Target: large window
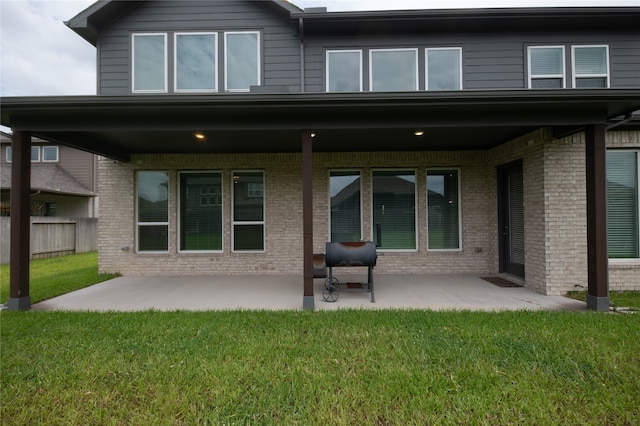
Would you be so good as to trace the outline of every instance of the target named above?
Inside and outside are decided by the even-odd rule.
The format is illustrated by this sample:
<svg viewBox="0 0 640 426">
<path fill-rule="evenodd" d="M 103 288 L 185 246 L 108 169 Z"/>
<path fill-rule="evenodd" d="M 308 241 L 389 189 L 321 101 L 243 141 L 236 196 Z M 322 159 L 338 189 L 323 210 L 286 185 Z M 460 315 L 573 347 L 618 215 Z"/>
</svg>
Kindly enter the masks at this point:
<svg viewBox="0 0 640 426">
<path fill-rule="evenodd" d="M 167 57 L 166 34 L 133 34 L 133 92 L 138 93 L 162 93 L 167 91 Z"/>
<path fill-rule="evenodd" d="M 361 176 L 359 171 L 330 171 L 329 183 L 330 203 L 330 241 L 337 242 L 360 241 L 362 237 L 361 192 Z"/>
<path fill-rule="evenodd" d="M 139 171 L 137 174 L 137 252 L 168 252 L 169 217 L 168 210 L 169 201 L 168 198 L 168 192 L 169 176 L 167 172 L 161 171 Z"/>
<path fill-rule="evenodd" d="M 460 190 L 459 173 L 457 169 L 429 169 L 427 173 L 427 234 L 429 250 L 457 250 L 461 249 L 460 220 Z"/>
<path fill-rule="evenodd" d="M 179 201 L 180 221 L 180 251 L 203 251 L 207 252 L 222 251 L 223 220 L 222 213 L 222 177 L 220 172 L 181 172 L 180 177 L 180 197 Z"/>
<path fill-rule="evenodd" d="M 529 83 L 528 88 L 547 89 L 565 88 L 565 55 L 563 46 L 537 46 L 528 48 Z"/>
<path fill-rule="evenodd" d="M 249 91 L 251 86 L 255 86 L 260 85 L 260 41 L 258 32 L 229 32 L 225 34 L 225 89 L 228 91 Z"/>
<path fill-rule="evenodd" d="M 377 225 L 381 226 L 381 250 L 417 250 L 416 225 L 416 175 L 414 170 L 379 170 L 372 173 L 372 201 L 373 232 L 374 240 L 378 242 Z"/>
<path fill-rule="evenodd" d="M 461 60 L 462 48 L 431 48 L 426 50 L 425 61 L 426 59 L 426 90 L 434 91 L 455 90 L 462 90 L 462 62 Z"/>
<path fill-rule="evenodd" d="M 370 81 L 371 91 L 391 91 L 395 92 L 408 91 L 418 91 L 418 82 L 417 49 L 380 49 L 370 51 Z"/>
<path fill-rule="evenodd" d="M 217 88 L 217 33 L 176 33 L 175 38 L 175 88 L 176 92 L 215 92 Z"/>
<path fill-rule="evenodd" d="M 572 52 L 573 74 L 573 87 L 578 88 L 605 88 L 609 87 L 608 46 L 572 46 Z"/>
<path fill-rule="evenodd" d="M 326 84 L 326 92 L 357 92 L 362 91 L 362 50 L 343 50 L 341 51 L 327 51 L 326 66 L 327 71 Z"/>
<path fill-rule="evenodd" d="M 609 150 L 607 154 L 606 162 L 607 186 L 608 251 L 609 258 L 640 258 L 640 232 L 639 213 L 640 209 L 639 198 L 640 179 L 639 175 L 640 151 L 625 151 Z"/>
<path fill-rule="evenodd" d="M 238 252 L 261 252 L 265 251 L 265 230 L 264 173 L 260 171 L 238 171 L 233 173 L 233 214 L 232 227 L 233 237 L 233 251 Z"/>
</svg>

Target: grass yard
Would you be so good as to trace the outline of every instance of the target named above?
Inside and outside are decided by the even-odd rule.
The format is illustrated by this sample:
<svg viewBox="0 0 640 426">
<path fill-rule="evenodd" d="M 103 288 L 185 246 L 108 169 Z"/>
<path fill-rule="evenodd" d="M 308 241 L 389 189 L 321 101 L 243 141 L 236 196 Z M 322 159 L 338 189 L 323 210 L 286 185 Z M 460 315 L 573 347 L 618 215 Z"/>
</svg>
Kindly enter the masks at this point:
<svg viewBox="0 0 640 426">
<path fill-rule="evenodd" d="M 331 312 L 173 312 L 110 313 L 2 312 L 1 400 L 0 417 L 4 424 L 299 424 L 304 425 L 507 424 L 598 424 L 637 425 L 640 421 L 640 316 L 636 315 L 556 312 L 515 312 L 345 311 Z"/>
<path fill-rule="evenodd" d="M 98 257 L 97 252 L 90 252 L 65 256 L 34 260 L 30 261 L 30 293 L 32 304 L 44 300 L 103 281 L 110 279 L 117 275 L 98 274 Z M 10 282 L 9 265 L 0 265 L 0 303 L 6 303 L 8 299 Z"/>
</svg>

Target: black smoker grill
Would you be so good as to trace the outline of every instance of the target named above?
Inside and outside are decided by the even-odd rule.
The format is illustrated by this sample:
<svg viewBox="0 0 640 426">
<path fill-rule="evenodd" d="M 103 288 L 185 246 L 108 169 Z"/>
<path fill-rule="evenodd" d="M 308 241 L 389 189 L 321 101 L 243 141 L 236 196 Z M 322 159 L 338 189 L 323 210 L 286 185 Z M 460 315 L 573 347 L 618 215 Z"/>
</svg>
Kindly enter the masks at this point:
<svg viewBox="0 0 640 426">
<path fill-rule="evenodd" d="M 322 255 L 314 255 L 314 275 L 317 277 L 326 277 L 326 268 L 328 267 L 329 273 L 323 293 L 323 298 L 328 302 L 334 302 L 338 299 L 340 291 L 371 292 L 371 302 L 375 303 L 373 273 L 373 269 L 376 264 L 377 257 L 376 248 L 376 243 L 372 242 L 326 242 L 326 254 L 324 255 L 325 265 L 322 265 Z M 368 267 L 368 281 L 365 283 L 341 283 L 333 275 L 333 267 Z M 321 274 L 324 268 L 324 275 Z"/>
</svg>

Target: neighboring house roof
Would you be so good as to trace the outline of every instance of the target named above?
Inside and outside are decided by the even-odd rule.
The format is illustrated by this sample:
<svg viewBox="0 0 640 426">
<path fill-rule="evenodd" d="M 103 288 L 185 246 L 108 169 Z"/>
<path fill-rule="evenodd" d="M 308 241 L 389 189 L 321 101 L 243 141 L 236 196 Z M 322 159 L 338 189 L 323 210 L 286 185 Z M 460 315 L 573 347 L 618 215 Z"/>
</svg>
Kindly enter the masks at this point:
<svg viewBox="0 0 640 426">
<path fill-rule="evenodd" d="M 56 164 L 32 164 L 31 169 L 31 190 L 55 194 L 92 197 L 97 195 L 81 184 L 60 166 Z M 11 189 L 11 164 L 3 164 L 0 170 L 0 189 Z"/>
<path fill-rule="evenodd" d="M 97 37 L 99 29 L 111 23 L 139 6 L 148 0 L 129 1 L 107 0 L 100 0 L 64 23 L 70 28 L 90 43 L 96 47 Z M 258 2 L 272 7 L 275 11 L 284 15 L 288 19 L 292 13 L 302 12 L 302 10 L 286 0 L 263 0 Z"/>
</svg>

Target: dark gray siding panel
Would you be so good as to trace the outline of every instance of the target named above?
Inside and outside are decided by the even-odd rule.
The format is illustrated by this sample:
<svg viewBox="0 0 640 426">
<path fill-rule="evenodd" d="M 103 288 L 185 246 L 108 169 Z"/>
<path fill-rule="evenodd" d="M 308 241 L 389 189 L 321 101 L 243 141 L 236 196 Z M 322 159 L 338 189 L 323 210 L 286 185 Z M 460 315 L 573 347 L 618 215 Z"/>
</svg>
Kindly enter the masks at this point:
<svg viewBox="0 0 640 426">
<path fill-rule="evenodd" d="M 259 1 L 232 0 L 202 1 L 171 0 L 173 1 L 146 2 L 109 27 L 101 30 L 99 40 L 99 93 L 106 95 L 127 94 L 131 93 L 130 37 L 132 32 L 221 31 L 253 30 L 260 31 L 262 46 L 262 85 L 267 86 L 300 86 L 299 40 L 296 36 L 296 28 L 287 17 L 278 14 L 269 7 Z M 172 81 L 172 60 L 169 56 L 169 81 Z M 168 44 L 172 44 L 172 34 L 168 35 Z"/>
</svg>

